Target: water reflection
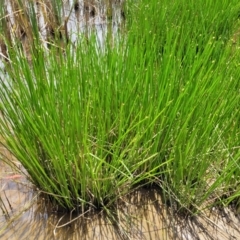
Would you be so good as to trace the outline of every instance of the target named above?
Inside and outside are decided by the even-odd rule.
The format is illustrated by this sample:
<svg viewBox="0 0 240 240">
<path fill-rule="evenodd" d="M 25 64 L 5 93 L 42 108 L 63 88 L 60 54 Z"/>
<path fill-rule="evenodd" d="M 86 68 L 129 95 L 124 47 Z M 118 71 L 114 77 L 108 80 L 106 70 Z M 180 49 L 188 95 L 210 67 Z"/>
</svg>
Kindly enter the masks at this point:
<svg viewBox="0 0 240 240">
<path fill-rule="evenodd" d="M 55 212 L 48 200 L 49 199 L 43 199 L 42 195 L 35 189 L 27 178 L 27 174 L 22 167 L 12 155 L 2 146 L 0 146 L 0 153 L 6 157 L 0 159 L 0 239 L 18 240 L 19 239 L 57 239 L 61 240 L 70 239 L 97 239 L 101 240 L 116 239 L 169 239 L 169 233 L 170 229 L 167 224 L 167 212 L 159 194 L 156 190 L 143 190 L 135 191 L 128 196 L 116 203 L 115 207 L 112 211 L 112 217 L 102 211 L 88 212 L 83 216 L 73 213 Z M 15 168 L 12 168 L 4 162 L 8 161 L 14 163 Z"/>
<path fill-rule="evenodd" d="M 123 7 L 124 1 L 112 1 L 100 0 L 82 1 L 70 0 L 68 1 L 63 1 L 63 7 L 57 17 L 56 16 L 54 7 L 51 1 L 33 1 L 33 7 L 36 17 L 41 40 L 42 38 L 42 43 L 46 48 L 50 36 L 56 37 L 57 35 L 61 38 L 64 37 L 72 43 L 75 43 L 79 38 L 86 37 L 90 37 L 93 32 L 97 36 L 99 47 L 103 48 L 107 35 L 112 35 L 113 40 L 119 37 L 119 31 L 121 27 L 121 24 L 124 20 L 124 14 Z M 31 6 L 28 1 L 23 1 L 24 5 L 20 5 L 14 1 L 10 0 L 5 0 L 5 14 L 0 21 L 5 21 L 2 26 L 6 25 L 5 30 L 11 38 L 13 42 L 16 40 L 26 41 L 26 38 L 30 39 L 33 31 L 33 24 L 29 15 L 31 12 Z"/>
<path fill-rule="evenodd" d="M 188 217 L 180 216 L 176 213 L 172 213 L 164 203 L 163 205 L 159 192 L 155 189 L 148 190 L 146 189 L 137 190 L 117 203 L 111 217 L 102 212 L 89 212 L 83 216 L 61 212 L 54 212 L 48 202 L 35 192 L 34 192 L 24 178 L 24 185 L 20 179 L 10 183 L 1 175 L 0 190 L 0 197 L 8 208 L 8 200 L 11 204 L 11 208 L 9 208 L 9 217 L 0 212 L 0 239 L 12 240 L 25 239 L 38 239 L 43 240 L 47 239 L 60 240 L 72 239 L 77 240 L 83 239 L 90 240 L 95 239 L 100 240 L 117 239 L 150 240 L 180 240 L 184 239 L 188 240 L 197 239 L 221 240 L 240 239 L 240 232 L 238 227 L 240 223 L 239 218 L 229 209 L 225 209 L 219 210 L 215 208 L 210 211 L 207 210 L 193 217 Z M 5 169 L 4 176 L 8 175 L 10 171 L 9 167 L 1 165 L 1 169 Z"/>
<path fill-rule="evenodd" d="M 104 50 L 107 37 L 111 39 L 111 44 L 117 44 L 121 36 L 120 32 L 124 21 L 124 13 L 123 8 L 124 0 L 114 1 L 98 0 L 84 1 L 69 0 L 67 1 L 63 1 L 64 5 L 60 13 L 60 20 L 58 17 L 54 17 L 54 10 L 49 1 L 34 1 L 33 5 L 37 20 L 38 28 L 40 35 L 41 43 L 46 50 L 53 44 L 52 39 L 58 36 L 61 41 L 68 41 L 74 46 L 80 39 L 89 39 L 94 34 L 97 39 L 96 46 L 100 51 Z M 14 44 L 15 42 L 20 40 L 22 44 L 25 55 L 30 58 L 30 47 L 32 43 L 32 24 L 27 12 L 30 8 L 29 1 L 22 1 L 26 4 L 23 7 L 14 1 L 10 0 L 5 0 L 5 12 L 1 19 L 2 23 L 2 30 L 5 30 L 6 39 Z M 7 48 L 3 41 L 0 38 L 0 79 L 6 83 L 7 76 L 4 72 L 4 61 L 9 61 Z"/>
<path fill-rule="evenodd" d="M 112 37 L 113 41 L 119 38 L 119 29 L 121 28 L 121 24 L 123 20 L 122 14 L 122 2 L 112 1 L 110 7 L 106 5 L 107 1 L 103 2 L 104 1 L 93 1 L 89 3 L 86 1 L 78 1 L 77 7 L 73 8 L 73 1 L 70 1 L 65 4 L 64 13 L 65 19 L 67 19 L 67 29 L 69 29 L 70 35 L 70 41 L 74 43 L 80 36 L 80 34 L 85 34 L 88 38 L 93 33 L 95 33 L 97 37 L 98 41 L 98 45 L 102 50 L 104 47 L 106 38 L 109 33 Z"/>
<path fill-rule="evenodd" d="M 59 213 L 52 212 L 45 199 L 38 196 L 38 200 L 33 201 L 35 194 L 30 188 L 21 188 L 18 182 L 9 184 L 5 186 L 5 190 L 8 200 L 12 203 L 12 208 L 16 216 L 20 213 L 14 221 L 10 221 L 3 231 L 0 231 L 0 238 L 13 240 L 22 239 L 57 239 L 61 240 L 70 239 L 116 239 L 169 239 L 168 229 L 166 223 L 166 211 L 157 192 L 153 190 L 146 190 L 136 191 L 124 199 L 113 211 L 114 220 L 102 212 L 89 212 L 81 217 L 75 214 Z M 0 230 L 4 227 L 9 220 L 2 217 L 0 223 Z M 1 191 L 1 197 L 4 198 Z"/>
</svg>

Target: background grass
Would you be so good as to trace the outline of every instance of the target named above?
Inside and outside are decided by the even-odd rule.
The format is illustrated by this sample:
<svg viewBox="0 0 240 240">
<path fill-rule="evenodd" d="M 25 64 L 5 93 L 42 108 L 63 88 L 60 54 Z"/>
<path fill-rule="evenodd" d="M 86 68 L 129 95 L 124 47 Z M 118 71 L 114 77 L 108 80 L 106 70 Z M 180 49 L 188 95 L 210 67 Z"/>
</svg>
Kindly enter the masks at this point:
<svg viewBox="0 0 240 240">
<path fill-rule="evenodd" d="M 31 61 L 26 56 L 20 41 L 14 45 L 7 43 L 11 64 L 6 64 L 7 77 L 1 79 L 0 97 L 2 114 L 0 132 L 4 139 L 3 143 L 25 167 L 34 184 L 56 202 L 65 208 L 82 210 L 89 206 L 108 206 L 134 188 L 142 186 L 159 186 L 167 203 L 179 210 L 196 211 L 208 198 L 215 199 L 222 203 L 238 202 L 239 168 L 239 88 L 239 54 L 233 50 L 230 41 L 238 17 L 239 5 L 238 1 L 201 1 L 195 2 L 187 0 L 183 2 L 154 0 L 150 3 L 144 0 L 138 2 L 132 1 L 126 2 L 124 8 L 126 16 L 125 33 L 114 47 L 110 39 L 106 40 L 104 51 L 99 51 L 94 35 L 86 41 L 82 38 L 75 45 L 69 44 L 61 51 L 57 46 L 46 50 L 40 43 L 40 35 L 33 30 Z M 33 27 L 38 25 L 36 15 L 31 7 L 29 12 Z M 7 39 L 3 34 L 2 39 Z"/>
</svg>

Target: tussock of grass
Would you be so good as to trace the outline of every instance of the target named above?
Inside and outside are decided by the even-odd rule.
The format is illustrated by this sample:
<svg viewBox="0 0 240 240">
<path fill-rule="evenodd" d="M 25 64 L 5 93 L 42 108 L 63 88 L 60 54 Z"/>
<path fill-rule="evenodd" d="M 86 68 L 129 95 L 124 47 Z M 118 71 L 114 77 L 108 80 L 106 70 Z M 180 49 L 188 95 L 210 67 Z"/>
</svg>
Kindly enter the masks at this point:
<svg viewBox="0 0 240 240">
<path fill-rule="evenodd" d="M 126 25 L 127 33 L 123 35 L 117 46 L 112 46 L 111 41 L 107 42 L 104 51 L 99 51 L 94 37 L 88 41 L 79 40 L 75 46 L 67 45 L 63 54 L 53 48 L 47 51 L 40 45 L 37 33 L 31 51 L 32 60 L 30 65 L 19 45 L 8 49 L 12 65 L 7 66 L 8 77 L 1 79 L 0 97 L 2 114 L 0 132 L 6 142 L 6 146 L 24 166 L 32 180 L 42 191 L 47 192 L 54 201 L 68 209 L 76 208 L 83 209 L 89 206 L 108 206 L 131 189 L 143 185 L 157 184 L 163 191 L 166 201 L 180 209 L 195 210 L 210 197 L 217 197 L 223 202 L 221 196 L 227 195 L 227 202 L 238 199 L 239 171 L 239 132 L 239 71 L 237 67 L 239 62 L 229 43 L 239 7 L 238 1 L 217 1 L 179 2 L 153 0 L 150 4 L 144 0 L 139 3 L 129 2 L 125 7 L 127 20 Z"/>
</svg>

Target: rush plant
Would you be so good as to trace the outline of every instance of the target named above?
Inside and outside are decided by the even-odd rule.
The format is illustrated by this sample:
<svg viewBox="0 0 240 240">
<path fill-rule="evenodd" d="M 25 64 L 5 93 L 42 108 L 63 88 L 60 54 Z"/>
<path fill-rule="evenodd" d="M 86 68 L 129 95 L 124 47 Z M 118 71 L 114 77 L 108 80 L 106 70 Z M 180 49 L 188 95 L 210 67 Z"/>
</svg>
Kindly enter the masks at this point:
<svg viewBox="0 0 240 240">
<path fill-rule="evenodd" d="M 239 197 L 237 191 L 239 183 L 239 133 L 239 112 L 240 94 L 238 62 L 239 55 L 233 52 L 230 42 L 239 8 L 239 1 L 212 1 L 184 2 L 154 0 L 150 2 L 143 0 L 138 3 L 131 1 L 125 5 L 126 17 L 125 33 L 114 46 L 108 38 L 103 49 L 99 49 L 94 36 L 88 39 L 81 38 L 74 44 L 69 44 L 64 48 L 54 47 L 47 49 L 42 46 L 39 40 L 39 34 L 34 34 L 32 47 L 30 53 L 31 61 L 26 55 L 19 41 L 13 46 L 7 45 L 10 62 L 5 64 L 6 74 L 1 77 L 0 96 L 1 107 L 0 132 L 4 139 L 3 143 L 23 165 L 35 185 L 56 203 L 67 209 L 84 209 L 90 206 L 108 206 L 135 187 L 158 185 L 167 201 L 171 203 L 179 209 L 196 210 L 210 197 L 221 199 L 227 194 L 229 201 Z M 37 22 L 33 11 L 31 20 Z"/>
</svg>

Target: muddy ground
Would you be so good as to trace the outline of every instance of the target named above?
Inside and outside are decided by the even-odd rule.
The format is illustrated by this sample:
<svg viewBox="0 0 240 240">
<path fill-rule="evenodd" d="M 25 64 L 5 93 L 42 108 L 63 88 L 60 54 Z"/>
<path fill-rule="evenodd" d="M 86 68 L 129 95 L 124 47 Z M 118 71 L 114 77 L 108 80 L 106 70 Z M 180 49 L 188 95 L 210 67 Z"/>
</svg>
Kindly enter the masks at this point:
<svg viewBox="0 0 240 240">
<path fill-rule="evenodd" d="M 175 239 L 226 240 L 240 239 L 240 220 L 239 216 L 234 214 L 229 208 L 221 209 L 213 208 L 210 210 L 206 210 L 194 217 L 184 217 L 172 212 L 162 201 L 159 192 L 155 189 L 150 190 L 142 189 L 136 191 L 132 193 L 122 201 L 121 206 L 116 208 L 117 224 L 112 221 L 101 212 L 92 212 L 88 213 L 82 217 L 77 215 L 53 211 L 49 206 L 46 200 L 40 197 L 39 193 L 23 174 L 13 169 L 4 163 L 2 158 L 0 162 L 0 239 L 6 240 L 31 239 L 91 239 L 107 240 L 112 239 L 129 239 L 144 240 Z M 2 146 L 1 151 L 6 151 Z M 16 165 L 21 168 L 20 164 Z"/>
</svg>

